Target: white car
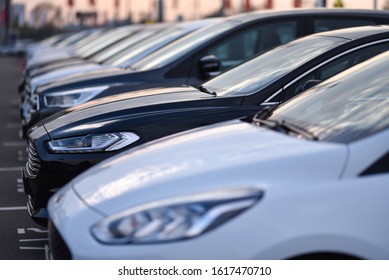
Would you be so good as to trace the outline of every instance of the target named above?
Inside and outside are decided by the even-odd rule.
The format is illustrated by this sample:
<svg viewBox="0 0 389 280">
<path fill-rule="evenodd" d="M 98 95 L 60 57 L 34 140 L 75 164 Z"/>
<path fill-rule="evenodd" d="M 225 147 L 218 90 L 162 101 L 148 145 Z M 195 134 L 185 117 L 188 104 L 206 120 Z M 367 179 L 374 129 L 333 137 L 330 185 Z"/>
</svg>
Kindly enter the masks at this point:
<svg viewBox="0 0 389 280">
<path fill-rule="evenodd" d="M 389 226 L 385 218 L 389 210 L 389 51 L 346 71 L 316 86 L 274 110 L 262 111 L 254 117 L 227 122 L 178 134 L 139 147 L 103 162 L 78 177 L 53 196 L 49 203 L 49 239 L 53 258 L 92 259 L 288 259 L 293 258 L 318 259 L 389 259 Z"/>
</svg>

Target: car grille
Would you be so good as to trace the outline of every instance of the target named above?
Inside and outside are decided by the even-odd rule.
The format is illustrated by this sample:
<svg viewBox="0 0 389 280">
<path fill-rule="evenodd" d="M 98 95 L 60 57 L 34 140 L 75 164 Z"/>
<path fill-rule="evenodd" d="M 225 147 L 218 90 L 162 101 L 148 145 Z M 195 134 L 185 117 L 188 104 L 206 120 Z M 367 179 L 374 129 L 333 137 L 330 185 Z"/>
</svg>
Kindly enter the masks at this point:
<svg viewBox="0 0 389 280">
<path fill-rule="evenodd" d="M 31 86 L 29 82 L 26 82 L 26 84 L 23 92 L 21 98 L 21 102 L 23 103 L 26 99 L 27 96 L 30 96 L 31 92 Z"/>
<path fill-rule="evenodd" d="M 27 81 L 25 87 L 25 92 L 28 94 L 32 93 L 31 92 L 31 88 L 30 81 Z"/>
<path fill-rule="evenodd" d="M 51 253 L 51 258 L 55 260 L 70 260 L 71 258 L 71 254 L 68 248 L 68 247 L 59 233 L 55 226 L 49 218 L 48 224 L 49 238 L 49 245 Z"/>
<path fill-rule="evenodd" d="M 35 178 L 39 173 L 39 171 L 41 166 L 39 157 L 35 147 L 34 146 L 30 141 L 28 144 L 27 150 L 28 154 L 28 159 L 26 165 L 26 171 L 29 178 Z"/>
</svg>

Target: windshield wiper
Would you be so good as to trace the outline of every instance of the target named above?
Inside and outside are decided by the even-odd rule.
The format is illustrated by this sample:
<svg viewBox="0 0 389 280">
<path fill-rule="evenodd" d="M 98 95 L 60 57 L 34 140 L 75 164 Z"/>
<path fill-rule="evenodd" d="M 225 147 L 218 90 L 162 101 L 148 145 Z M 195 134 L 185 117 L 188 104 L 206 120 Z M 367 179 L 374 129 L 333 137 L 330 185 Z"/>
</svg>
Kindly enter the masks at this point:
<svg viewBox="0 0 389 280">
<path fill-rule="evenodd" d="M 296 134 L 302 136 L 307 139 L 315 141 L 318 141 L 319 139 L 317 136 L 303 128 L 297 126 L 285 120 L 278 121 L 276 120 L 268 120 L 260 119 L 255 116 L 253 119 L 253 123 L 257 125 L 264 126 L 265 126 L 275 131 L 283 133 L 288 133 L 293 132 L 291 133 Z"/>
<path fill-rule="evenodd" d="M 201 85 L 196 88 L 202 92 L 213 95 L 213 96 L 217 96 L 216 92 L 212 92 L 206 88 L 202 85 Z"/>
<path fill-rule="evenodd" d="M 265 107 L 260 111 L 254 115 L 253 120 L 256 119 L 266 119 L 270 117 L 275 109 L 277 108 L 279 104 L 274 104 L 276 105 L 269 105 Z"/>
</svg>

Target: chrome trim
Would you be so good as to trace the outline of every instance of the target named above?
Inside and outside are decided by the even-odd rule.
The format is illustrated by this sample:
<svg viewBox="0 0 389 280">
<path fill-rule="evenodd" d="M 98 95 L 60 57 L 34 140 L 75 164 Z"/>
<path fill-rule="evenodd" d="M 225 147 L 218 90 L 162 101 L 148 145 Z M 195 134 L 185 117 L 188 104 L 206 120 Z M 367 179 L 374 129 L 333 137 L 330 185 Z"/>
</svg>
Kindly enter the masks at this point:
<svg viewBox="0 0 389 280">
<path fill-rule="evenodd" d="M 39 169 L 34 166 L 29 162 L 28 161 L 27 165 L 29 169 L 36 172 L 37 174 L 39 171 Z"/>
<path fill-rule="evenodd" d="M 283 89 L 282 88 L 280 89 L 273 94 L 260 104 L 262 105 L 266 105 L 264 103 L 270 102 L 268 103 L 274 103 L 269 101 L 274 98 L 276 96 L 281 93 Z M 278 103 L 280 102 L 275 102 Z"/>
<path fill-rule="evenodd" d="M 31 152 L 28 156 L 29 161 L 30 163 L 34 163 L 33 167 L 34 166 L 40 167 L 40 163 L 39 158 L 36 157 L 32 155 L 32 154 Z"/>
<path fill-rule="evenodd" d="M 27 148 L 28 155 L 28 159 L 26 163 L 26 172 L 29 178 L 35 178 L 39 173 L 41 166 L 40 159 L 35 147 L 32 143 L 33 142 L 29 142 Z"/>
<path fill-rule="evenodd" d="M 242 211 L 254 205 L 257 201 L 257 199 L 253 198 L 251 199 L 247 199 L 240 201 L 233 202 L 226 204 L 222 204 L 211 209 L 202 217 L 191 227 L 186 231 L 185 237 L 194 237 L 199 235 L 206 231 L 207 228 L 219 218 L 223 215 L 229 213 L 236 211 Z"/>
<path fill-rule="evenodd" d="M 260 104 L 262 106 L 263 105 L 267 106 L 278 105 L 281 103 L 279 102 L 264 102 Z"/>
</svg>

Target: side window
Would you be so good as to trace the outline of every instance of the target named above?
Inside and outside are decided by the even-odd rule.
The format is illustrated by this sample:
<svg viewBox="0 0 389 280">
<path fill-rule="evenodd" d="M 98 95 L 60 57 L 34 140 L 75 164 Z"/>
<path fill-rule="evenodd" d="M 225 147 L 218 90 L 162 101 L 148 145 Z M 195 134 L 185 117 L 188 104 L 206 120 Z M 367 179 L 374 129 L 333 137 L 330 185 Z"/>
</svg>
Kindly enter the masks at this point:
<svg viewBox="0 0 389 280">
<path fill-rule="evenodd" d="M 242 32 L 239 32 L 220 42 L 215 46 L 211 47 L 208 51 L 208 54 L 212 54 L 218 57 L 221 63 L 221 70 L 223 71 L 240 63 L 247 59 L 248 59 L 259 53 L 288 42 L 297 37 L 297 21 L 288 21 L 286 22 L 280 22 L 264 24 Z"/>
<path fill-rule="evenodd" d="M 317 69 L 317 70 L 306 75 L 291 85 L 284 89 L 283 94 L 282 100 L 285 101 L 297 95 L 302 92 L 303 87 L 307 81 L 317 79 L 322 81 L 327 79 L 351 67 L 368 59 L 385 51 L 389 50 L 389 42 L 384 42 L 386 43 L 377 44 L 366 47 L 347 54 L 340 57 L 328 63 Z"/>
<path fill-rule="evenodd" d="M 357 19 L 353 18 L 347 19 L 336 17 L 332 17 L 334 18 L 325 18 L 315 19 L 313 20 L 314 32 L 315 33 L 332 30 L 344 28 L 361 26 L 370 25 L 376 25 L 376 22 L 372 19 Z"/>
<path fill-rule="evenodd" d="M 283 94 L 282 101 L 286 101 L 302 92 L 302 90 L 306 82 L 310 81 L 308 80 L 313 80 L 316 78 L 314 72 L 310 73 L 311 74 L 306 75 L 291 85 L 284 89 Z"/>
<path fill-rule="evenodd" d="M 378 44 L 374 45 L 352 52 L 341 57 L 325 65 L 319 69 L 317 75 L 317 79 L 324 80 L 329 78 L 351 67 L 368 59 L 385 51 L 389 50 L 389 42 Z"/>
</svg>

